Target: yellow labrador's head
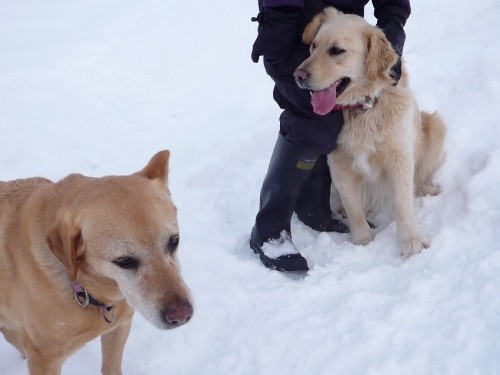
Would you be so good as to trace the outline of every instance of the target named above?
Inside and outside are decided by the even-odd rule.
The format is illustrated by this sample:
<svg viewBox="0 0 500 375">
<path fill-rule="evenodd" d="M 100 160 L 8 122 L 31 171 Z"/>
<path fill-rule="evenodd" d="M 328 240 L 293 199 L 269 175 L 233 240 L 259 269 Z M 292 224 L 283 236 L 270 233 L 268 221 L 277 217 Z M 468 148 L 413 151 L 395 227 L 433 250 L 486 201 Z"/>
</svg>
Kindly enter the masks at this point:
<svg viewBox="0 0 500 375">
<path fill-rule="evenodd" d="M 77 281 L 97 299 L 109 303 L 125 299 L 148 320 L 160 329 L 174 328 L 188 321 L 193 313 L 190 293 L 180 274 L 180 267 L 177 257 L 179 237 L 176 208 L 172 202 L 167 185 L 169 151 L 163 151 L 156 154 L 142 171 L 128 176 L 110 176 L 97 179 L 71 176 L 58 183 L 66 187 L 67 198 L 59 210 L 58 218 L 47 236 L 49 247 L 65 267 L 71 282 Z"/>
<path fill-rule="evenodd" d="M 317 15 L 313 19 L 307 26 L 303 34 L 303 41 L 310 46 L 310 56 L 297 69 L 294 74 L 295 80 L 300 87 L 311 91 L 313 110 L 317 113 L 323 115 L 329 113 L 336 104 L 344 105 L 362 103 L 366 97 L 376 97 L 379 91 L 393 82 L 389 74 L 391 68 L 397 61 L 397 55 L 381 30 L 367 23 L 361 16 L 344 14 L 334 8 L 330 7 Z"/>
</svg>

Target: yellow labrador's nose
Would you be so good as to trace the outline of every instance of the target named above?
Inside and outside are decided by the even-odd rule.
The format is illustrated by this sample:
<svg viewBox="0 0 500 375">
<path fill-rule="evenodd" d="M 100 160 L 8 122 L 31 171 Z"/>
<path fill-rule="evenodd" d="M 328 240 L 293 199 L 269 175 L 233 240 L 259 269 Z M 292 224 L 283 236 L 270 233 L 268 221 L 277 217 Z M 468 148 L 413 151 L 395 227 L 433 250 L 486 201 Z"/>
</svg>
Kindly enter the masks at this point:
<svg viewBox="0 0 500 375">
<path fill-rule="evenodd" d="M 191 318 L 193 314 L 193 308 L 190 302 L 186 300 L 177 298 L 177 299 L 165 307 L 162 313 L 162 316 L 167 325 L 168 329 L 175 328 L 184 324 L 188 322 Z"/>
</svg>

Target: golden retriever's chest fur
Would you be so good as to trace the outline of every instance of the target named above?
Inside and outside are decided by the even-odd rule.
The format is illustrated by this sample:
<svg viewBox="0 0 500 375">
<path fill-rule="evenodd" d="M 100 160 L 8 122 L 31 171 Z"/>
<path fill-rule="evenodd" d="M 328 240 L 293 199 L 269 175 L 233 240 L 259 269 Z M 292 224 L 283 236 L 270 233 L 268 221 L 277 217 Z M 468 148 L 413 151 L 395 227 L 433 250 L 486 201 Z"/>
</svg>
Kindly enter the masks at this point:
<svg viewBox="0 0 500 375">
<path fill-rule="evenodd" d="M 376 125 L 363 121 L 364 114 L 352 114 L 347 116 L 347 120 L 339 137 L 338 143 L 339 145 L 339 153 L 343 153 L 347 159 L 348 158 L 352 168 L 357 171 L 360 175 L 370 179 L 379 173 L 379 168 L 375 168 L 374 158 L 380 145 L 381 141 L 378 130 Z"/>
<path fill-rule="evenodd" d="M 380 177 L 388 162 L 387 155 L 394 155 L 394 151 L 401 150 L 407 152 L 413 148 L 413 141 L 415 137 L 413 124 L 414 103 L 407 100 L 398 105 L 384 105 L 391 100 L 394 104 L 394 96 L 400 96 L 396 90 L 391 90 L 382 94 L 373 108 L 366 110 L 349 111 L 344 113 L 345 122 L 338 140 L 338 150 L 333 154 L 343 154 L 342 159 L 348 162 L 355 171 L 366 180 L 373 181 Z"/>
</svg>

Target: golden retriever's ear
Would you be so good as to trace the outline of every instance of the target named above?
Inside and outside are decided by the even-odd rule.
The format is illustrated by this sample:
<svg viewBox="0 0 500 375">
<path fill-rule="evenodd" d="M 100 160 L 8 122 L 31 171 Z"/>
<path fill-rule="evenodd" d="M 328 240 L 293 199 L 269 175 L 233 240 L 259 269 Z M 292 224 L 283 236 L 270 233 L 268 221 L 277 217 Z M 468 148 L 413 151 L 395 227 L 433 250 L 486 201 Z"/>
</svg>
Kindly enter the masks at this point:
<svg viewBox="0 0 500 375">
<path fill-rule="evenodd" d="M 145 168 L 139 172 L 136 173 L 137 175 L 145 177 L 151 180 L 158 180 L 164 185 L 166 185 L 168 176 L 168 169 L 170 154 L 169 150 L 161 151 L 154 155 Z"/>
<path fill-rule="evenodd" d="M 328 19 L 329 20 L 342 13 L 335 8 L 331 7 L 327 7 L 321 12 L 315 15 L 311 21 L 306 27 L 303 33 L 302 38 L 303 42 L 308 45 L 311 45 L 322 24 Z"/>
<path fill-rule="evenodd" d="M 314 16 L 310 23 L 306 26 L 302 36 L 302 39 L 305 44 L 310 45 L 314 39 L 321 26 L 324 22 L 326 18 L 326 15 L 325 11 L 323 11 Z"/>
<path fill-rule="evenodd" d="M 67 272 L 71 282 L 76 281 L 78 264 L 79 263 L 78 252 L 79 246 L 81 249 L 81 230 L 80 226 L 76 225 L 75 221 L 66 215 L 55 223 L 47 235 L 46 240 L 50 249 L 64 266 Z"/>
<path fill-rule="evenodd" d="M 367 76 L 370 81 L 373 82 L 381 78 L 387 80 L 391 80 L 390 75 L 390 70 L 397 61 L 398 57 L 391 45 L 381 30 L 370 27 L 367 32 L 367 59 L 366 63 L 367 69 Z"/>
</svg>

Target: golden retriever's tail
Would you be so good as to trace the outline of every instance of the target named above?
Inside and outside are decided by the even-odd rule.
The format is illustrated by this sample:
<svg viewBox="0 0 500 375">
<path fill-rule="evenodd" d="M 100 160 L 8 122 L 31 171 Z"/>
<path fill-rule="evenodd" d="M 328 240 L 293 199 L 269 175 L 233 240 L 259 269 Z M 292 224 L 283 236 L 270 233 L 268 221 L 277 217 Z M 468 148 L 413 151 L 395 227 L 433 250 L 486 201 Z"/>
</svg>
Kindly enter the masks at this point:
<svg viewBox="0 0 500 375">
<path fill-rule="evenodd" d="M 444 143 L 446 135 L 446 127 L 444 122 L 440 115 L 436 112 L 430 113 L 421 110 L 421 126 L 422 136 L 417 148 L 415 178 L 416 195 L 436 195 L 440 193 L 440 188 L 432 184 L 432 179 L 434 174 L 443 163 L 445 158 Z"/>
</svg>

